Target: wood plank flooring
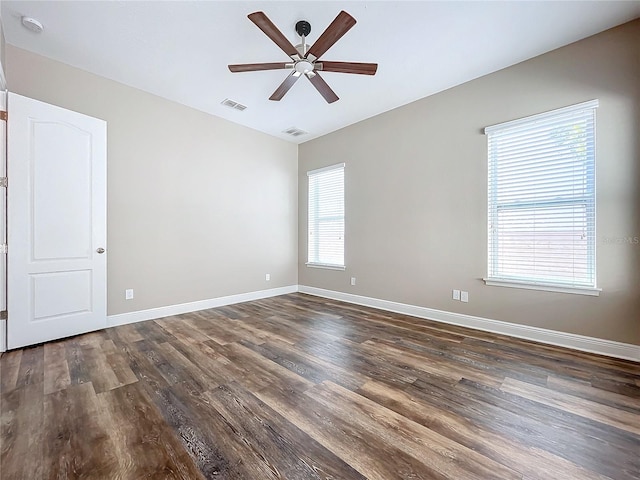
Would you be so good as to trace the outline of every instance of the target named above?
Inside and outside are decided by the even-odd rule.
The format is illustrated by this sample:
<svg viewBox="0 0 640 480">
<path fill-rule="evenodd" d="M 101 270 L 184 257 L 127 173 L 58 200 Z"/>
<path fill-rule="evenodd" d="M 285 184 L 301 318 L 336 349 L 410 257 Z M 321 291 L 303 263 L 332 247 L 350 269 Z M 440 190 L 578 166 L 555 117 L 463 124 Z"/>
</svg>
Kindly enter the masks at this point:
<svg viewBox="0 0 640 480">
<path fill-rule="evenodd" d="M 563 349 L 304 295 L 293 294 L 119 327 L 5 353 L 0 359 L 0 479 L 5 480 L 72 479 L 231 479 L 248 480 L 297 479 L 457 479 L 640 479 L 640 364 Z"/>
</svg>

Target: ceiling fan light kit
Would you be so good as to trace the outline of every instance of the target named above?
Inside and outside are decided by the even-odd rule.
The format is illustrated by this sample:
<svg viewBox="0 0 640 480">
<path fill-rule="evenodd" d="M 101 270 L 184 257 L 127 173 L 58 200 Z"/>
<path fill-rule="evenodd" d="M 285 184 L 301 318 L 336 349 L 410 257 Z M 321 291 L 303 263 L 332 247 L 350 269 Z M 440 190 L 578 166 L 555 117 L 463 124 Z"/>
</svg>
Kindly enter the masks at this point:
<svg viewBox="0 0 640 480">
<path fill-rule="evenodd" d="M 269 99 L 276 101 L 280 101 L 302 74 L 307 77 L 313 85 L 328 103 L 332 103 L 340 99 L 317 72 L 322 71 L 356 74 L 375 75 L 378 65 L 374 63 L 319 61 L 320 57 L 356 24 L 356 20 L 345 11 L 341 11 L 333 21 L 310 48 L 306 43 L 306 37 L 311 31 L 311 25 L 305 20 L 297 21 L 295 28 L 296 32 L 301 38 L 300 45 L 294 46 L 269 19 L 264 12 L 254 12 L 247 17 L 290 57 L 290 62 L 244 64 L 228 65 L 229 70 L 233 73 L 253 71 L 285 69 L 294 70 L 275 91 Z"/>
</svg>

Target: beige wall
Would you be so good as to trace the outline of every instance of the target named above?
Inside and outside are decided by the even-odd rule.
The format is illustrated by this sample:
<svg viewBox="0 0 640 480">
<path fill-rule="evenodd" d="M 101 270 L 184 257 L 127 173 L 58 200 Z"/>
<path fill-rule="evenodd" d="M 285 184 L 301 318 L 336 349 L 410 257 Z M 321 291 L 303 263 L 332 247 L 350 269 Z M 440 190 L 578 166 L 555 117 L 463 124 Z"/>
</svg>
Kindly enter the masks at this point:
<svg viewBox="0 0 640 480">
<path fill-rule="evenodd" d="M 623 26 L 354 125 L 300 146 L 296 165 L 296 146 L 143 92 L 7 45 L 7 80 L 12 91 L 107 120 L 108 124 L 108 266 L 109 314 L 114 314 L 300 283 L 306 285 L 640 345 L 640 245 L 606 241 L 640 234 L 640 20 Z M 601 100 L 597 116 L 598 282 L 603 291 L 600 298 L 485 286 L 481 279 L 486 273 L 486 139 L 481 131 L 485 126 L 595 98 Z M 307 170 L 344 161 L 346 165 L 346 272 L 306 268 Z M 452 288 L 470 291 L 469 304 L 450 300 Z M 124 288 L 135 288 L 135 300 L 124 301 Z M 351 276 L 357 277 L 357 286 L 348 285 Z M 265 282 L 264 273 L 271 273 L 272 282 Z"/>
<path fill-rule="evenodd" d="M 297 146 L 255 131 L 8 45 L 7 50 L 7 73 L 9 89 L 14 92 L 106 120 L 108 124 L 108 314 L 114 314 L 297 284 Z M 125 288 L 134 288 L 135 300 L 124 301 Z M 265 273 L 271 273 L 271 282 L 265 282 Z"/>
<path fill-rule="evenodd" d="M 640 344 L 640 244 L 612 243 L 606 240 L 623 237 L 640 237 L 640 24 L 639 20 L 386 113 L 299 146 L 299 284 L 628 343 Z M 598 284 L 604 291 L 597 297 L 485 286 L 481 278 L 486 275 L 487 251 L 487 152 L 483 127 L 596 98 L 600 100 L 597 116 L 597 254 Z M 305 267 L 307 244 L 307 170 L 345 161 L 346 203 L 345 272 Z M 467 290 L 471 296 L 468 304 L 451 300 L 451 289 Z M 348 284 L 351 276 L 358 278 L 356 287 Z"/>
</svg>

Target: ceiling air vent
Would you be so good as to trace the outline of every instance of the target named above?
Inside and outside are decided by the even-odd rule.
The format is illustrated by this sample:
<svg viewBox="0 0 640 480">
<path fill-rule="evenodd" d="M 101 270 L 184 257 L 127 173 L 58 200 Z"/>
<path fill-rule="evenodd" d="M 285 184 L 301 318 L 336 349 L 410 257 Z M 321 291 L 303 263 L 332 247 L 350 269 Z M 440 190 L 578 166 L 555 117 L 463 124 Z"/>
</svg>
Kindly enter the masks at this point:
<svg viewBox="0 0 640 480">
<path fill-rule="evenodd" d="M 221 102 L 222 105 L 241 111 L 245 110 L 247 108 L 246 106 L 236 102 L 227 98 Z"/>
<path fill-rule="evenodd" d="M 309 133 L 296 127 L 291 127 L 287 129 L 282 132 L 295 137 L 307 134 Z"/>
</svg>

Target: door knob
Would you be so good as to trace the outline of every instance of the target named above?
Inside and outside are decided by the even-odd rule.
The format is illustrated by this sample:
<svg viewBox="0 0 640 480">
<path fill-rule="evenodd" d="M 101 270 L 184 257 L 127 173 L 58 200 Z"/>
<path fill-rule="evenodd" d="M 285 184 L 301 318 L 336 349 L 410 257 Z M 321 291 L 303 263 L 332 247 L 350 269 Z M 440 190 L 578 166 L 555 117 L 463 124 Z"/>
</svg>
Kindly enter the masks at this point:
<svg viewBox="0 0 640 480">
<path fill-rule="evenodd" d="M 103 254 L 105 251 L 105 249 L 101 247 L 99 248 L 95 251 L 99 254 Z"/>
</svg>

